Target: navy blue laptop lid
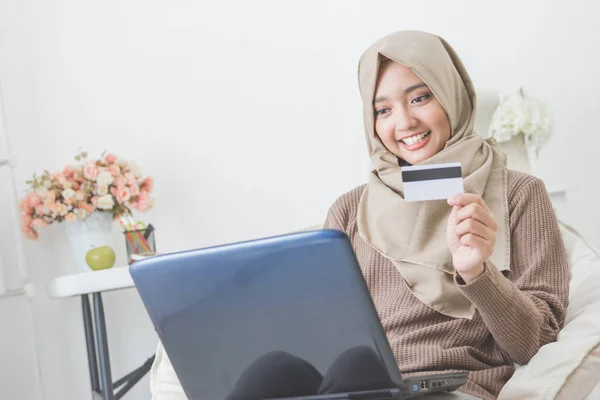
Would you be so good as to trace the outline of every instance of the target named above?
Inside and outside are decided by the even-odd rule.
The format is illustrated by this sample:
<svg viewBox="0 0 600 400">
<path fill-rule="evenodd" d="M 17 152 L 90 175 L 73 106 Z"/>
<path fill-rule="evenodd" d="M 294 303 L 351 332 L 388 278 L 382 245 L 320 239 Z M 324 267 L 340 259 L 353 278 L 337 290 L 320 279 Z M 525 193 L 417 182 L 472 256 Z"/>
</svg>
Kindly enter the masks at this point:
<svg viewBox="0 0 600 400">
<path fill-rule="evenodd" d="M 366 349 L 376 357 L 394 387 L 398 387 L 402 380 L 347 236 L 340 231 L 322 230 L 282 236 L 153 257 L 135 262 L 130 269 L 133 279 L 187 396 L 191 399 L 227 399 L 251 366 L 273 354 L 290 355 L 314 367 L 321 376 L 326 376 L 336 359 L 352 349 Z"/>
</svg>

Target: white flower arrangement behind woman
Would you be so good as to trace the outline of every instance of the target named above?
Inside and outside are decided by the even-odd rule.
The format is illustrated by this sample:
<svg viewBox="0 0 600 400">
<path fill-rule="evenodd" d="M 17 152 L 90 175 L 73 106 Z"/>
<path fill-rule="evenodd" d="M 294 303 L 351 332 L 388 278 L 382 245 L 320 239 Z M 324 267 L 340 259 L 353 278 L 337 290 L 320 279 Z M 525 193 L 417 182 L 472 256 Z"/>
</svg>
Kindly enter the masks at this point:
<svg viewBox="0 0 600 400">
<path fill-rule="evenodd" d="M 549 112 L 546 105 L 540 101 L 529 97 L 524 94 L 523 87 L 517 92 L 508 96 L 500 94 L 500 104 L 495 111 L 490 122 L 490 129 L 491 135 L 495 138 L 498 143 L 506 142 L 512 140 L 514 136 L 523 135 L 524 141 L 527 148 L 533 149 L 537 158 L 540 149 L 547 141 L 551 135 L 552 117 Z"/>
</svg>

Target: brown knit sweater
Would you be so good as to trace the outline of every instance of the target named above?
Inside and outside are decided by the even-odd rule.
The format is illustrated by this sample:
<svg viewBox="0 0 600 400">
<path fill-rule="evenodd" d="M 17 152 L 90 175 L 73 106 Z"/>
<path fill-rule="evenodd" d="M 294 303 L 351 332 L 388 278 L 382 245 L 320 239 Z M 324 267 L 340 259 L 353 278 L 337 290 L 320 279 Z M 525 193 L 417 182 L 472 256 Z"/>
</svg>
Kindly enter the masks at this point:
<svg viewBox="0 0 600 400">
<path fill-rule="evenodd" d="M 468 382 L 458 390 L 487 399 L 495 399 L 503 386 L 514 372 L 513 363 L 526 364 L 542 345 L 554 341 L 563 325 L 568 296 L 569 274 L 565 250 L 555 215 L 543 182 L 536 178 L 519 172 L 508 171 L 508 192 L 511 238 L 511 270 L 506 277 L 494 267 L 486 265 L 485 272 L 470 284 L 457 284 L 477 308 L 473 320 L 452 318 L 439 313 L 422 303 L 410 292 L 401 276 L 392 263 L 371 247 L 359 236 L 356 219 L 359 200 L 365 186 L 361 186 L 341 196 L 330 209 L 325 224 L 326 228 L 344 231 L 349 236 L 383 326 L 401 372 L 407 376 L 421 373 L 464 370 L 470 371 Z"/>
</svg>

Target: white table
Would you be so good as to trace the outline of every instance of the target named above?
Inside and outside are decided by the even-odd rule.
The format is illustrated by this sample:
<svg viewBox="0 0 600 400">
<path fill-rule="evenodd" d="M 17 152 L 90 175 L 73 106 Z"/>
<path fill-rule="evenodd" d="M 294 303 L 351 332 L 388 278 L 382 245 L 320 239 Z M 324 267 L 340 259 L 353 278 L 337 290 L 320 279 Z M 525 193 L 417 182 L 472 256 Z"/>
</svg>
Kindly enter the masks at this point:
<svg viewBox="0 0 600 400">
<path fill-rule="evenodd" d="M 48 287 L 49 296 L 56 299 L 78 296 L 82 298 L 82 311 L 92 391 L 97 395 L 101 395 L 103 400 L 112 400 L 119 399 L 128 391 L 149 371 L 154 360 L 154 356 L 150 358 L 139 368 L 113 383 L 110 366 L 110 362 L 102 296 L 102 292 L 131 288 L 135 286 L 129 271 L 129 266 L 125 266 L 96 271 L 68 275 L 58 277 L 49 282 Z M 93 307 L 93 313 L 90 305 L 89 295 L 92 295 Z M 115 388 L 123 387 L 115 394 Z"/>
</svg>

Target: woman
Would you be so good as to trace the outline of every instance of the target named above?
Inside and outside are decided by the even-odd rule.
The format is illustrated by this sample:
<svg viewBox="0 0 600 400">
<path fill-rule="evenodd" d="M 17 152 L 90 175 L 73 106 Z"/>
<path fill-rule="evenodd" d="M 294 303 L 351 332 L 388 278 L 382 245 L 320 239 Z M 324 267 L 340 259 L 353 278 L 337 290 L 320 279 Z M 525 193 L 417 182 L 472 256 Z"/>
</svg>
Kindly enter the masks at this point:
<svg viewBox="0 0 600 400">
<path fill-rule="evenodd" d="M 526 364 L 542 345 L 554 341 L 563 325 L 568 296 L 569 275 L 565 251 L 551 203 L 542 182 L 534 177 L 506 169 L 505 157 L 492 141 L 485 141 L 473 131 L 476 99 L 474 87 L 460 59 L 448 43 L 434 35 L 413 31 L 404 31 L 391 34 L 377 41 L 362 55 L 359 67 L 359 80 L 368 146 L 375 169 L 368 183 L 341 196 L 330 209 L 325 227 L 345 231 L 350 238 L 400 370 L 406 375 L 437 371 L 470 370 L 468 382 L 458 390 L 487 399 L 494 399 L 514 372 L 513 363 Z M 404 200 L 400 166 L 422 164 L 461 162 L 465 193 L 443 201 L 408 202 Z"/>
</svg>

